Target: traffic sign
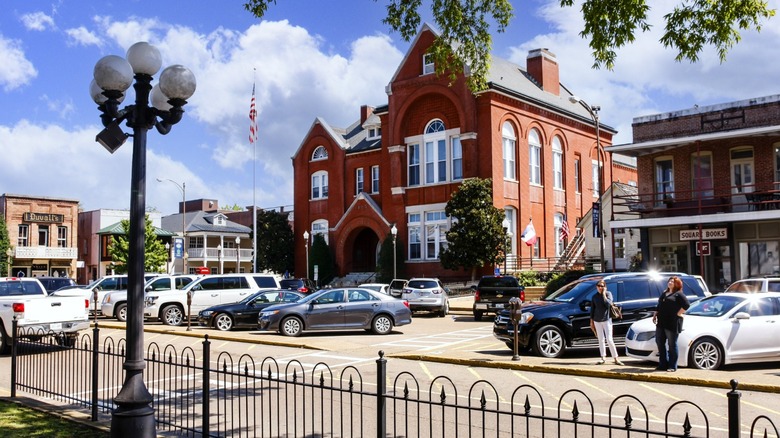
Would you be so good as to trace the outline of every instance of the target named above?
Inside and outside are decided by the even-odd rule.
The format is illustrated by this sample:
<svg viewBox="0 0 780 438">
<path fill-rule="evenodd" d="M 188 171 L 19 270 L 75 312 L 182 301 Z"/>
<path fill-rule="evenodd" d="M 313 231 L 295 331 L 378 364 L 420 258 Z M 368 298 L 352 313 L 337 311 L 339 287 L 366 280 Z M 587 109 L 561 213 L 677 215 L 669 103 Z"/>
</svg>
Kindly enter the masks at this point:
<svg viewBox="0 0 780 438">
<path fill-rule="evenodd" d="M 696 242 L 696 254 L 697 256 L 704 255 L 702 256 L 707 256 L 711 255 L 711 242 L 709 241 L 700 241 Z"/>
</svg>

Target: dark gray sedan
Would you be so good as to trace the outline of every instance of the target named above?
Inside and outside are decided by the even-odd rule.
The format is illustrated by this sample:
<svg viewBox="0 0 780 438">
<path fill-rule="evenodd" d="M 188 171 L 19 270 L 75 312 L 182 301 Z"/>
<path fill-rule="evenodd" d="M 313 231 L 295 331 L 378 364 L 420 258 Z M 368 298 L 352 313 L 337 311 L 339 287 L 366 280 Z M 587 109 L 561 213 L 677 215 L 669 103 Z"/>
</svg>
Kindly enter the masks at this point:
<svg viewBox="0 0 780 438">
<path fill-rule="evenodd" d="M 411 323 L 411 313 L 408 302 L 367 289 L 357 288 L 324 289 L 293 303 L 270 306 L 261 312 L 258 319 L 259 330 L 277 331 L 285 336 L 298 336 L 305 330 L 335 330 L 364 329 L 377 334 L 388 334 L 394 326 L 399 326 Z"/>
</svg>

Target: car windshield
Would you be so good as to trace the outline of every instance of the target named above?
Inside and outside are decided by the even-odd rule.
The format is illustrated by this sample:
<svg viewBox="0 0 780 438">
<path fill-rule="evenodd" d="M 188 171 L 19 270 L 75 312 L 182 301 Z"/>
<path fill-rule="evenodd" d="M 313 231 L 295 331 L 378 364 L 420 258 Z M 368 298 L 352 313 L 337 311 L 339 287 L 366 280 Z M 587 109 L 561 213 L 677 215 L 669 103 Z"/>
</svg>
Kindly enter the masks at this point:
<svg viewBox="0 0 780 438">
<path fill-rule="evenodd" d="M 585 293 L 591 290 L 595 284 L 595 281 L 576 281 L 566 285 L 554 292 L 544 298 L 545 301 L 570 302 L 580 297 Z"/>
<path fill-rule="evenodd" d="M 740 297 L 717 295 L 708 297 L 693 303 L 685 313 L 687 315 L 691 315 L 707 317 L 719 317 L 728 313 L 735 307 L 743 302 L 746 298 Z"/>
</svg>

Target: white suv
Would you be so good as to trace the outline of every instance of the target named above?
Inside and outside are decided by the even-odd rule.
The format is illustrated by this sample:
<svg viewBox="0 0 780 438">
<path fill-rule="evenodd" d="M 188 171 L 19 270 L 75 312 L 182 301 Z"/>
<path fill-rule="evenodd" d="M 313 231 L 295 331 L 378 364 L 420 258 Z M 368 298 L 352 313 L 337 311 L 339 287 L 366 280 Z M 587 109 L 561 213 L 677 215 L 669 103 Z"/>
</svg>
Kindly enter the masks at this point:
<svg viewBox="0 0 780 438">
<path fill-rule="evenodd" d="M 120 321 L 125 322 L 127 317 L 127 290 L 117 290 L 109 292 L 103 297 L 102 304 L 100 308 L 102 315 L 109 317 L 114 317 Z M 148 279 L 144 286 L 145 293 L 151 291 L 156 292 L 182 289 L 200 276 L 194 275 L 165 275 Z"/>
<path fill-rule="evenodd" d="M 739 280 L 731 284 L 724 292 L 738 292 L 745 293 L 768 292 L 780 292 L 780 277 L 765 277 L 761 278 L 751 278 Z"/>
<path fill-rule="evenodd" d="M 247 296 L 260 290 L 279 288 L 279 282 L 272 274 L 238 274 L 207 275 L 192 282 L 183 289 L 159 292 L 151 291 L 146 293 L 145 302 L 144 317 L 153 320 L 159 319 L 163 324 L 177 326 L 186 321 L 188 310 L 197 317 L 199 311 L 215 305 L 238 302 Z M 188 295 L 192 299 L 188 305 Z"/>
<path fill-rule="evenodd" d="M 409 280 L 403 290 L 402 298 L 408 301 L 410 309 L 414 311 L 420 310 L 436 312 L 441 318 L 449 314 L 448 291 L 437 278 L 414 278 Z"/>
</svg>

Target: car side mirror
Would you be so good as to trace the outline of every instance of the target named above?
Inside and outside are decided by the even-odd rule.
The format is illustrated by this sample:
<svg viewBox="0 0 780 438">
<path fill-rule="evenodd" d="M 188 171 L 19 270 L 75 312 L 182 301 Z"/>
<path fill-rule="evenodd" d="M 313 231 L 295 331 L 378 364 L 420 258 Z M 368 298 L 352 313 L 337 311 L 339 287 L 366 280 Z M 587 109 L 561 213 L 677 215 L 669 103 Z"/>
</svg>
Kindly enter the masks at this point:
<svg viewBox="0 0 780 438">
<path fill-rule="evenodd" d="M 750 319 L 750 315 L 746 312 L 739 312 L 735 314 L 734 317 L 737 320 L 745 320 Z"/>
<path fill-rule="evenodd" d="M 145 288 L 145 292 L 149 292 L 152 291 L 152 286 L 150 286 L 152 285 L 148 286 Z"/>
<path fill-rule="evenodd" d="M 587 310 L 591 307 L 592 303 L 590 300 L 584 300 L 580 302 L 580 308 L 582 311 L 586 311 Z"/>
</svg>

